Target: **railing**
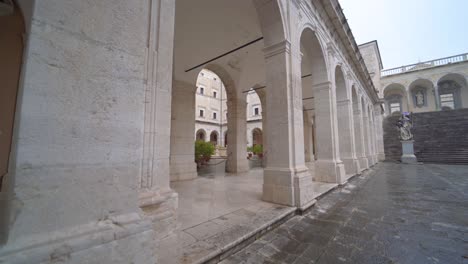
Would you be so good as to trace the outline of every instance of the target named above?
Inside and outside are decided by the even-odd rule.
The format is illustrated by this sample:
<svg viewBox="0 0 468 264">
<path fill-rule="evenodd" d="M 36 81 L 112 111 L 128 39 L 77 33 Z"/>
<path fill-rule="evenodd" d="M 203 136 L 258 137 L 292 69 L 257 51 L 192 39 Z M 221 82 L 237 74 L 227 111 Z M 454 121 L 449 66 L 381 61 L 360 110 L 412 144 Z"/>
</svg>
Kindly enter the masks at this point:
<svg viewBox="0 0 468 264">
<path fill-rule="evenodd" d="M 382 77 L 399 74 L 416 71 L 418 70 L 436 67 L 465 61 L 468 61 L 468 53 L 463 54 L 439 59 L 434 60 L 425 62 L 421 62 L 416 64 L 408 65 L 400 67 L 389 69 L 383 70 L 381 71 L 381 75 Z"/>
</svg>

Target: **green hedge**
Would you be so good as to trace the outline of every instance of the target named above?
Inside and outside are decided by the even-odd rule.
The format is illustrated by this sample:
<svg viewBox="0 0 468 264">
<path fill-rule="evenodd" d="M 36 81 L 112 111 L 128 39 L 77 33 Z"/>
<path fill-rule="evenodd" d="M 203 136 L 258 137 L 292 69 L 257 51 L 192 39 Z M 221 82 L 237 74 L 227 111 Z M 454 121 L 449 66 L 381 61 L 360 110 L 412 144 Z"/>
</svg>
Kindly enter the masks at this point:
<svg viewBox="0 0 468 264">
<path fill-rule="evenodd" d="M 209 142 L 206 142 L 201 140 L 197 140 L 195 143 L 195 160 L 198 164 L 202 164 L 205 163 L 210 160 L 211 156 L 215 153 L 215 146 Z"/>
</svg>

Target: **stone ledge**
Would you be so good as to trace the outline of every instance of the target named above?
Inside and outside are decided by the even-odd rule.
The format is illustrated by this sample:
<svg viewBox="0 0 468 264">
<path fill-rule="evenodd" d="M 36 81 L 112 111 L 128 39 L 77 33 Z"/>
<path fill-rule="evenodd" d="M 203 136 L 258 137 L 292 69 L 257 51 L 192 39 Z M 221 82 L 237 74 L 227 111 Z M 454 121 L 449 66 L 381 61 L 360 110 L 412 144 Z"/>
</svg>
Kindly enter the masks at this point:
<svg viewBox="0 0 468 264">
<path fill-rule="evenodd" d="M 27 237 L 26 239 L 12 242 L 14 245 L 8 244 L 0 249 L 0 262 L 13 264 L 18 263 L 41 263 L 49 261 L 52 259 L 66 259 L 71 263 L 79 263 L 72 259 L 72 255 L 83 255 L 82 252 L 90 250 L 92 255 L 93 248 L 101 247 L 105 245 L 111 248 L 118 247 L 118 245 L 113 243 L 121 240 L 125 240 L 139 234 L 144 234 L 148 233 L 151 238 L 146 241 L 137 239 L 138 243 L 132 243 L 135 245 L 140 244 L 151 243 L 153 231 L 150 221 L 145 220 L 137 213 L 130 214 L 111 217 L 81 226 L 75 227 L 70 230 L 64 230 L 46 234 L 40 234 Z"/>
</svg>

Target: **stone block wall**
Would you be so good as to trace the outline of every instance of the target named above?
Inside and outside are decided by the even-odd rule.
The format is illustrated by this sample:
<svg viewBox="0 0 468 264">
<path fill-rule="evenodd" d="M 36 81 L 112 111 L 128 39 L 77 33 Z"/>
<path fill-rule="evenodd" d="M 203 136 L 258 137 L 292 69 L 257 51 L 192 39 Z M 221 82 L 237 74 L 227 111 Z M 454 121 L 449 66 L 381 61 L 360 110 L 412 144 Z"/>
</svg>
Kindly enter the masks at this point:
<svg viewBox="0 0 468 264">
<path fill-rule="evenodd" d="M 415 154 L 420 162 L 456 164 L 468 164 L 468 109 L 461 109 L 457 110 L 433 112 L 419 113 L 413 115 L 413 127 Z M 398 138 L 398 131 L 395 125 L 400 116 L 392 116 L 386 118 L 383 125 L 384 129 L 384 136 L 385 154 L 387 160 L 400 160 L 401 154 L 401 144 Z"/>
</svg>

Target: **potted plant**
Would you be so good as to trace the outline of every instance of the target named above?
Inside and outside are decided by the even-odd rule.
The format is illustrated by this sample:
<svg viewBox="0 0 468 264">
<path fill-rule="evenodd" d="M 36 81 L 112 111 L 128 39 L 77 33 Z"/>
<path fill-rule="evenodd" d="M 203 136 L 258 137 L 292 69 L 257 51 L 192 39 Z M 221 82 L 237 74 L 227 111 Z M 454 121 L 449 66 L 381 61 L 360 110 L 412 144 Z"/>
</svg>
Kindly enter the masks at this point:
<svg viewBox="0 0 468 264">
<path fill-rule="evenodd" d="M 247 147 L 248 158 L 247 156 L 248 159 L 252 158 L 253 152 L 253 147 Z"/>
<path fill-rule="evenodd" d="M 201 140 L 197 140 L 195 143 L 195 162 L 197 163 L 197 167 L 200 167 L 208 162 L 211 158 L 211 157 L 215 152 L 215 146 L 209 142 L 206 142 Z"/>
<path fill-rule="evenodd" d="M 259 157 L 259 158 L 263 158 L 263 146 L 258 144 L 258 145 L 253 146 L 253 153 Z"/>
</svg>

